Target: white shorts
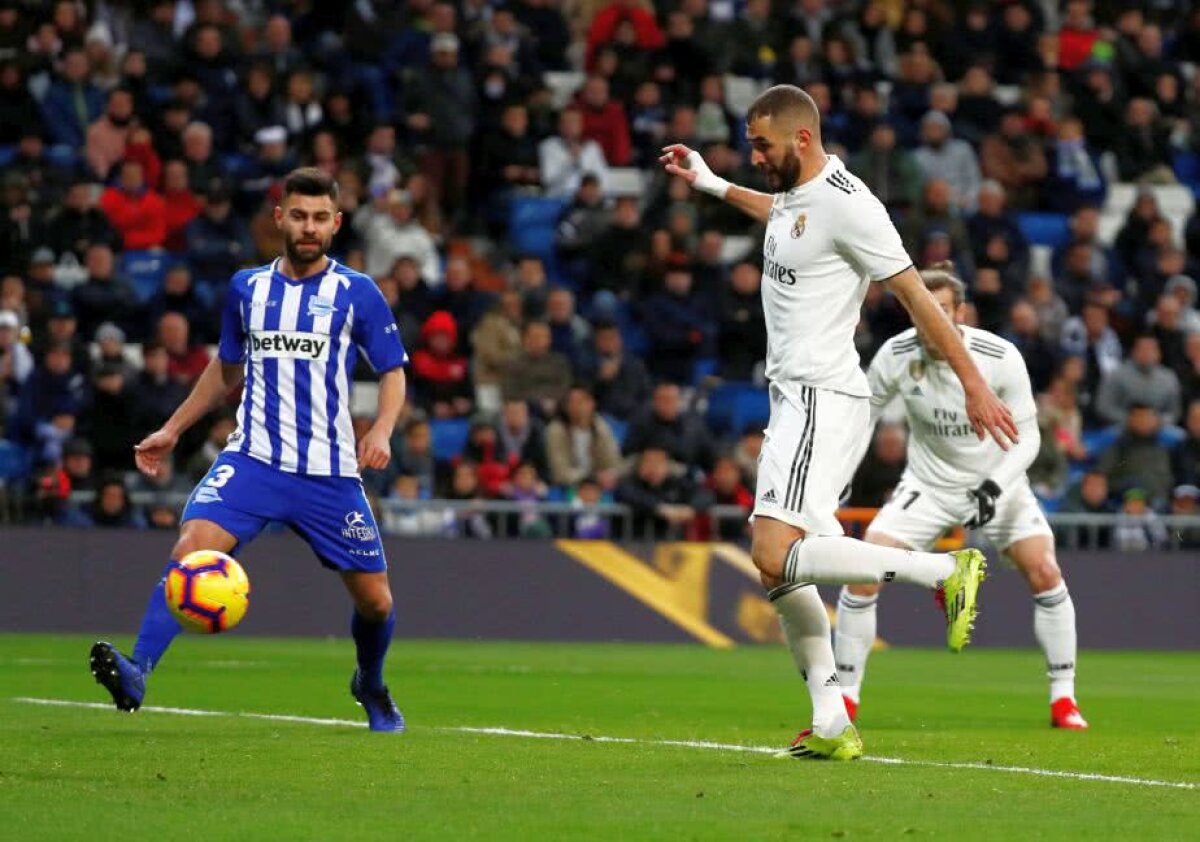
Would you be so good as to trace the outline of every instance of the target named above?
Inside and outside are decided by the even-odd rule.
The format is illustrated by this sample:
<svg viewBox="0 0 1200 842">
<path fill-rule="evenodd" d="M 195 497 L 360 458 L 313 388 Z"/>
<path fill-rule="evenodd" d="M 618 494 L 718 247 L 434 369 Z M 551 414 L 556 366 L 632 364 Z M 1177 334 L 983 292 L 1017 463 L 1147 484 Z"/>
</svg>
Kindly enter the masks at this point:
<svg viewBox="0 0 1200 842">
<path fill-rule="evenodd" d="M 906 474 L 902 478 L 891 499 L 880 511 L 868 527 L 868 533 L 877 532 L 901 541 L 912 549 L 928 551 L 946 530 L 962 525 L 977 513 L 977 505 L 965 490 L 954 491 L 926 486 Z M 1030 537 L 1053 534 L 1036 498 L 1026 480 L 1004 489 L 996 504 L 996 516 L 981 529 L 988 541 L 1003 551 L 1019 541 Z"/>
<path fill-rule="evenodd" d="M 849 484 L 870 440 L 870 408 L 868 399 L 801 385 L 781 386 L 772 382 L 770 386 L 770 416 L 759 460 L 755 504 L 751 519 L 759 515 L 779 520 L 813 535 L 843 535 L 843 529 L 836 516 L 841 495 Z"/>
</svg>

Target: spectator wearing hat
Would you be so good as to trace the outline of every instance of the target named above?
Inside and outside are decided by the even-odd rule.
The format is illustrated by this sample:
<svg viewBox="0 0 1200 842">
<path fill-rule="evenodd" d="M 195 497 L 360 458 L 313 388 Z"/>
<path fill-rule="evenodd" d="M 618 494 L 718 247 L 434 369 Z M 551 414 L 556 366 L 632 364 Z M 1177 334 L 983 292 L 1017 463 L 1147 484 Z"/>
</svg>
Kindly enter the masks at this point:
<svg viewBox="0 0 1200 842">
<path fill-rule="evenodd" d="M 421 346 L 413 352 L 411 366 L 413 381 L 414 401 L 434 418 L 450 418 L 468 416 L 473 409 L 474 393 L 469 375 L 469 360 L 457 352 L 459 328 L 454 316 L 440 309 L 427 319 L 421 330 Z"/>
<path fill-rule="evenodd" d="M 539 167 L 542 185 L 547 196 L 567 198 L 573 196 L 578 190 L 584 176 L 590 174 L 598 178 L 603 192 L 608 176 L 608 163 L 599 144 L 584 137 L 582 113 L 576 108 L 568 107 L 561 112 L 558 124 L 558 135 L 543 140 L 539 146 Z"/>
<path fill-rule="evenodd" d="M 114 322 L 119 325 L 129 325 L 133 320 L 136 307 L 135 293 L 128 282 L 116 275 L 116 264 L 112 250 L 105 244 L 98 243 L 89 247 L 86 256 L 87 281 L 71 289 L 72 303 L 79 323 L 78 333 L 85 337 L 93 335 L 101 323 Z"/>
<path fill-rule="evenodd" d="M 125 376 L 125 367 L 119 363 L 102 363 L 96 368 L 90 400 L 81 417 L 79 432 L 87 437 L 94 447 L 95 464 L 98 471 L 117 470 L 125 471 L 134 469 L 133 448 L 144 431 L 139 429 L 137 414 L 131 410 L 136 393 Z"/>
<path fill-rule="evenodd" d="M 1116 548 L 1124 552 L 1141 552 L 1166 546 L 1170 536 L 1163 522 L 1150 505 L 1145 490 L 1136 487 L 1127 489 L 1122 496 L 1122 503 L 1114 530 L 1114 543 Z"/>
<path fill-rule="evenodd" d="M 126 336 L 124 331 L 112 322 L 103 322 L 94 333 L 97 354 L 91 372 L 95 376 L 103 368 L 120 370 L 127 384 L 132 384 L 139 372 L 126 354 Z"/>
<path fill-rule="evenodd" d="M 1181 484 L 1173 490 L 1169 513 L 1173 515 L 1187 517 L 1194 519 L 1200 517 L 1200 487 L 1194 484 Z M 1192 526 L 1172 530 L 1174 539 L 1182 549 L 1188 549 L 1193 550 L 1200 549 L 1200 527 Z"/>
<path fill-rule="evenodd" d="M 280 183 L 296 165 L 296 161 L 289 149 L 289 130 L 282 125 L 261 128 L 255 134 L 256 154 L 244 169 L 240 180 L 236 204 L 239 210 L 248 213 L 261 206 L 272 187 Z"/>
<path fill-rule="evenodd" d="M 69 47 L 64 51 L 59 68 L 59 77 L 50 86 L 41 104 L 41 115 L 52 143 L 77 151 L 83 149 L 88 126 L 104 111 L 105 101 L 102 91 L 89 81 L 90 68 L 86 54 L 81 47 Z"/>
<path fill-rule="evenodd" d="M 1157 340 L 1153 334 L 1142 334 L 1135 339 L 1131 348 L 1129 359 L 1102 379 L 1097 399 L 1097 411 L 1102 420 L 1110 424 L 1121 424 L 1134 406 L 1142 406 L 1153 410 L 1163 423 L 1174 424 L 1181 416 L 1181 390 L 1178 377 L 1173 371 L 1162 364 L 1161 351 Z"/>
<path fill-rule="evenodd" d="M 143 250 L 163 247 L 166 237 L 166 210 L 162 197 L 155 191 L 147 186 L 143 165 L 138 161 L 126 160 L 121 163 L 118 183 L 105 189 L 98 204 L 108 217 L 115 230 L 121 235 L 124 247 L 131 250 Z"/>
<path fill-rule="evenodd" d="M 215 290 L 223 288 L 238 268 L 255 260 L 255 251 L 249 228 L 244 220 L 233 212 L 232 195 L 227 183 L 217 180 L 209 184 L 203 196 L 203 211 L 187 225 L 184 234 L 187 261 L 197 283 Z"/>
<path fill-rule="evenodd" d="M 94 450 L 90 442 L 85 438 L 78 436 L 69 440 L 63 449 L 62 468 L 67 480 L 70 492 L 95 490 L 96 476 L 94 458 Z"/>
<path fill-rule="evenodd" d="M 86 342 L 79 332 L 77 318 L 69 301 L 59 300 L 54 303 L 51 310 L 47 315 L 43 330 L 35 332 L 33 346 L 35 358 L 45 354 L 49 347 L 57 343 L 64 343 L 70 350 L 72 371 L 83 373 L 90 371 L 91 357 Z"/>
<path fill-rule="evenodd" d="M 33 356 L 28 347 L 20 341 L 20 321 L 16 312 L 5 309 L 0 311 L 0 401 L 5 393 L 10 397 L 14 397 L 33 372 L 34 366 Z M 0 412 L 0 420 L 3 420 L 3 412 Z"/>
<path fill-rule="evenodd" d="M 90 180 L 81 178 L 72 182 L 67 188 L 63 203 L 51 212 L 47 221 L 46 240 L 53 252 L 61 255 L 71 251 L 79 261 L 84 260 L 88 248 L 95 243 L 103 243 L 115 249 L 120 247 L 121 240 L 105 214 L 96 205 L 96 190 Z"/>
<path fill-rule="evenodd" d="M 423 149 L 420 155 L 421 168 L 431 179 L 436 194 L 452 220 L 463 212 L 469 169 L 468 147 L 476 128 L 479 112 L 478 96 L 470 73 L 459 61 L 459 38 L 451 32 L 438 32 L 430 41 L 429 66 L 415 75 L 406 93 L 406 127 L 417 146 Z"/>
<path fill-rule="evenodd" d="M 946 181 L 951 190 L 953 205 L 969 211 L 974 210 L 981 179 L 979 164 L 974 151 L 967 142 L 953 137 L 950 121 L 943 112 L 929 111 L 921 121 L 921 144 L 914 153 L 918 165 L 922 171 L 926 180 L 939 179 Z"/>
<path fill-rule="evenodd" d="M 441 281 L 440 264 L 436 247 L 432 237 L 415 219 L 411 194 L 404 190 L 392 189 L 375 199 L 369 207 L 361 207 L 354 217 L 353 224 L 365 243 L 366 273 L 376 277 L 390 272 L 401 256 L 411 256 L 419 266 L 421 278 L 431 285 L 438 285 Z"/>
</svg>

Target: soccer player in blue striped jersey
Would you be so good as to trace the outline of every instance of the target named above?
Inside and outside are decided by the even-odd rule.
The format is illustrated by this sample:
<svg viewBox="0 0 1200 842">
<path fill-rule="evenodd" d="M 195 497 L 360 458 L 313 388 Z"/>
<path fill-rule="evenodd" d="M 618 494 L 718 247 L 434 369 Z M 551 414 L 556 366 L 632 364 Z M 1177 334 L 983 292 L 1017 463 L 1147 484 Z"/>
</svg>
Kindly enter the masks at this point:
<svg viewBox="0 0 1200 842">
<path fill-rule="evenodd" d="M 180 536 L 171 554 L 172 564 L 197 549 L 231 553 L 255 538 L 270 521 L 283 521 L 310 545 L 321 564 L 339 574 L 355 605 L 351 627 L 358 654 L 350 691 L 367 712 L 371 730 L 402 731 L 405 724 L 383 680 L 383 664 L 394 627 L 393 604 L 382 543 L 358 473 L 364 468 L 384 468 L 390 460 L 389 440 L 404 402 L 406 355 L 394 317 L 374 281 L 326 256 L 341 223 L 336 182 L 317 168 L 301 168 L 288 175 L 274 220 L 284 236 L 285 254 L 268 265 L 238 272 L 232 279 L 223 310 L 219 352 L 169 421 L 135 447 L 138 469 L 154 476 L 182 434 L 239 385 L 243 387 L 236 428 L 205 478 L 194 489 L 183 512 Z M 145 681 L 181 628 L 166 606 L 161 580 L 147 607 L 131 658 L 106 642 L 96 642 L 91 651 L 91 670 L 121 710 L 137 710 L 145 694 Z M 357 444 L 350 417 L 351 373 L 361 351 L 381 379 L 377 420 Z"/>
</svg>

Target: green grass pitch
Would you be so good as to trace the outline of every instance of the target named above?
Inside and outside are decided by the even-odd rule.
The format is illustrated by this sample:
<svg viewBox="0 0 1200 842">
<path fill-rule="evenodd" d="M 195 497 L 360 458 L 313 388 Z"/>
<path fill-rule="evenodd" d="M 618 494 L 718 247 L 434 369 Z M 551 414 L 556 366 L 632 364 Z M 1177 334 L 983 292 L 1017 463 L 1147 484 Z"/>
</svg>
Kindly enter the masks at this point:
<svg viewBox="0 0 1200 842">
<path fill-rule="evenodd" d="M 17 697 L 101 702 L 107 698 L 85 669 L 90 638 L 0 635 L 0 839 L 748 839 L 893 838 L 1030 839 L 1111 838 L 1176 839 L 1200 837 L 1200 654 L 1082 653 L 1080 691 L 1090 733 L 1051 731 L 1040 659 L 1035 651 L 885 651 L 872 657 L 861 724 L 870 760 L 844 764 L 776 758 L 765 753 L 662 744 L 666 739 L 761 747 L 784 745 L 809 717 L 806 696 L 782 649 L 748 647 L 726 652 L 688 646 L 526 644 L 398 641 L 390 656 L 388 680 L 411 725 L 403 737 L 335 724 L 33 705 Z M 354 653 L 349 640 L 264 640 L 234 636 L 180 639 L 154 677 L 146 705 L 223 712 L 249 712 L 359 721 L 362 717 L 346 691 Z M 469 727 L 493 727 L 571 735 L 570 740 L 470 733 Z M 1001 767 L 1108 775 L 1124 781 L 1050 777 Z M 1191 787 L 1157 786 L 1148 781 L 1184 783 Z"/>
</svg>

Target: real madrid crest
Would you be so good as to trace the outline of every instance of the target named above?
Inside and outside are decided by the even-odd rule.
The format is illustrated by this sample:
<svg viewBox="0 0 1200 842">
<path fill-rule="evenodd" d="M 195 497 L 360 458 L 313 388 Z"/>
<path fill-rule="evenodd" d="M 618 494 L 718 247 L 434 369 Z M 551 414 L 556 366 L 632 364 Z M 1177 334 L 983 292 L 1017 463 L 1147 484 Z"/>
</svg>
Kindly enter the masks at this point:
<svg viewBox="0 0 1200 842">
<path fill-rule="evenodd" d="M 799 213 L 791 230 L 791 238 L 798 238 L 803 235 L 806 227 L 807 219 L 807 213 Z"/>
<path fill-rule="evenodd" d="M 914 360 L 909 363 L 909 375 L 914 380 L 921 380 L 925 372 L 925 364 L 924 360 Z"/>
</svg>

